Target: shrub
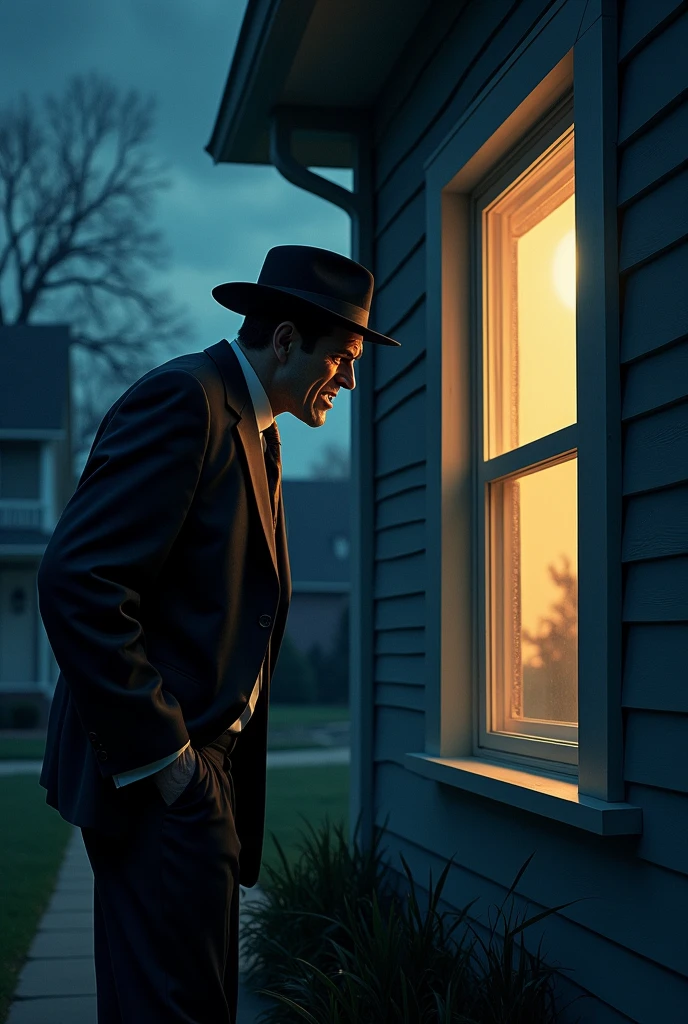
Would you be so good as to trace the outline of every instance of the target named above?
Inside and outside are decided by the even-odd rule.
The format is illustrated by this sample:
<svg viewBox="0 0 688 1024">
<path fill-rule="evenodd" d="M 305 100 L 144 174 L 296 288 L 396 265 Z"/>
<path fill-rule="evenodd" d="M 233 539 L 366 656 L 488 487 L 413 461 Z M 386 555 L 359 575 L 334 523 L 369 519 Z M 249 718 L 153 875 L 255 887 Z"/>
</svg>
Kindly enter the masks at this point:
<svg viewBox="0 0 688 1024">
<path fill-rule="evenodd" d="M 7 701 L 0 706 L 0 728 L 17 729 L 33 729 L 38 727 L 41 715 L 38 705 L 34 701 L 24 700 Z"/>
<path fill-rule="evenodd" d="M 349 674 L 350 670 L 349 647 L 349 610 L 347 605 L 342 612 L 338 624 L 334 642 L 331 652 L 325 652 L 319 644 L 314 645 L 309 651 L 317 682 L 317 702 L 323 704 L 349 704 Z"/>
<path fill-rule="evenodd" d="M 318 829 L 305 819 L 306 830 L 301 829 L 302 843 L 296 862 L 291 866 L 277 837 L 271 832 L 281 863 L 281 870 L 264 865 L 270 883 L 264 894 L 264 900 L 251 905 L 246 911 L 247 919 L 242 934 L 248 961 L 247 980 L 252 987 L 262 986 L 280 989 L 288 982 L 294 969 L 295 957 L 303 957 L 323 968 L 328 969 L 336 958 L 325 937 L 343 943 L 347 941 L 343 922 L 348 907 L 354 907 L 377 892 L 384 899 L 387 890 L 379 847 L 381 830 L 377 829 L 369 849 L 362 852 L 356 840 L 351 848 L 342 825 L 333 824 L 326 818 Z M 281 1008 L 277 1008 L 270 1020 L 281 1021 Z M 355 831 L 357 837 L 360 824 L 360 818 Z"/>
<path fill-rule="evenodd" d="M 277 663 L 271 683 L 271 701 L 275 703 L 286 703 L 297 704 L 314 703 L 317 698 L 317 684 L 314 670 L 309 658 L 298 649 L 289 635 L 285 633 L 281 645 Z"/>
<path fill-rule="evenodd" d="M 13 706 L 12 713 L 12 727 L 16 729 L 33 729 L 37 727 L 40 719 L 40 711 L 36 704 L 31 702 L 21 702 Z"/>
<path fill-rule="evenodd" d="M 378 852 L 382 830 L 378 830 L 366 864 L 365 882 L 355 880 L 354 864 L 363 857 L 356 845 L 350 855 L 341 829 L 335 829 L 337 841 L 331 844 L 328 822 L 317 834 L 313 829 L 296 869 L 291 873 L 284 860 L 284 876 L 274 871 L 274 888 L 263 908 L 251 909 L 248 942 L 256 961 L 248 981 L 278 1004 L 264 1011 L 260 1019 L 273 1024 L 306 1021 L 310 1024 L 553 1024 L 560 1019 L 555 1000 L 555 975 L 558 968 L 545 963 L 540 946 L 534 954 L 525 947 L 524 932 L 570 903 L 527 917 L 514 911 L 515 889 L 533 856 L 520 869 L 493 921 L 490 915 L 486 939 L 481 936 L 468 915 L 477 898 L 459 910 L 439 910 L 441 895 L 453 858 L 447 863 L 435 887 L 430 872 L 427 909 L 421 912 L 413 876 L 403 854 L 401 858 L 408 885 L 405 897 L 396 892 Z"/>
</svg>

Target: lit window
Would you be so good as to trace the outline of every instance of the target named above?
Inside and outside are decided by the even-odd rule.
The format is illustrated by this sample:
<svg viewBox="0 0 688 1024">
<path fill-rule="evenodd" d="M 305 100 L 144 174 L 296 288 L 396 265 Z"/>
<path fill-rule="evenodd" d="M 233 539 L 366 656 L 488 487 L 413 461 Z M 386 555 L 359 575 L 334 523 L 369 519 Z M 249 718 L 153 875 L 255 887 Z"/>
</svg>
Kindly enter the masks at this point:
<svg viewBox="0 0 688 1024">
<path fill-rule="evenodd" d="M 484 502 L 485 658 L 481 743 L 494 749 L 573 764 L 577 758 L 577 469 L 574 433 L 576 418 L 576 293 L 573 132 L 572 128 L 482 208 L 483 277 L 482 456 L 479 475 Z"/>
</svg>

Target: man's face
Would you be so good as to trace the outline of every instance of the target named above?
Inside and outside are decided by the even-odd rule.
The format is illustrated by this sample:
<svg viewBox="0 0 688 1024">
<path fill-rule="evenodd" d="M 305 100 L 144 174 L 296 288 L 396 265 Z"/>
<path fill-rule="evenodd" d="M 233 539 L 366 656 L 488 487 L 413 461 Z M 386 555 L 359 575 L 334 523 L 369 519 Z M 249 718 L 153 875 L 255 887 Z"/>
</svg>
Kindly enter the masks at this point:
<svg viewBox="0 0 688 1024">
<path fill-rule="evenodd" d="M 281 388 L 285 409 L 309 426 L 315 427 L 322 426 L 325 422 L 327 412 L 336 400 L 337 394 L 342 387 L 351 390 L 355 387 L 354 362 L 362 356 L 362 336 L 343 328 L 336 327 L 329 333 L 318 338 L 313 353 L 307 353 L 302 350 L 300 336 L 294 331 L 285 362 L 281 371 Z"/>
</svg>

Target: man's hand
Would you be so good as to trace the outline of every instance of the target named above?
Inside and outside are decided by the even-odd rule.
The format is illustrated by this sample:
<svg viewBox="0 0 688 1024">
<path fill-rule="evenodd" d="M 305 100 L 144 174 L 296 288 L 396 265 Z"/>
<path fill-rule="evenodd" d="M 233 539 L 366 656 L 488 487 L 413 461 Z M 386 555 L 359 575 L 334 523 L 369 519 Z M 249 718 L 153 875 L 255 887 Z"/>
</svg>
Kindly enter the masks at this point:
<svg viewBox="0 0 688 1024">
<path fill-rule="evenodd" d="M 185 790 L 194 774 L 197 754 L 190 744 L 173 762 L 157 772 L 152 776 L 165 802 L 168 806 L 176 800 Z"/>
</svg>

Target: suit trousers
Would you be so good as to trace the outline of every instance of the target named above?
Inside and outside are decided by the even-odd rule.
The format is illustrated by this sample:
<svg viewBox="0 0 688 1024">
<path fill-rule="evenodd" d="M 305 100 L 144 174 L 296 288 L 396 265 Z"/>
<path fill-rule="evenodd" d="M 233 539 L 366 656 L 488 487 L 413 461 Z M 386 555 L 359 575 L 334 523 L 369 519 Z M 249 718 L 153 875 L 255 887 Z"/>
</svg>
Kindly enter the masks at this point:
<svg viewBox="0 0 688 1024">
<path fill-rule="evenodd" d="M 184 792 L 168 806 L 164 801 L 152 776 L 131 784 L 131 826 L 125 835 L 114 838 L 94 829 L 82 828 L 85 846 L 94 874 L 94 943 L 98 1024 L 236 1024 L 238 990 L 239 878 L 239 844 L 234 820 L 234 791 L 229 757 L 237 736 L 226 732 L 215 742 L 196 750 L 196 769 Z"/>
</svg>

